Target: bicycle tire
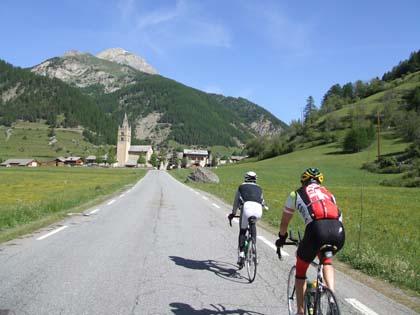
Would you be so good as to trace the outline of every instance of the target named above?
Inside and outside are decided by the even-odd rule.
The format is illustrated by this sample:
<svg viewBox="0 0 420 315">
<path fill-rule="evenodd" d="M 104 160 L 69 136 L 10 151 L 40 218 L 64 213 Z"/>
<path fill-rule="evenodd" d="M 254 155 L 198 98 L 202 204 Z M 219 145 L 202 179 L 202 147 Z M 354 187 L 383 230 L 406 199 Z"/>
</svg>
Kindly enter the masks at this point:
<svg viewBox="0 0 420 315">
<path fill-rule="evenodd" d="M 296 296 L 295 283 L 296 268 L 297 267 L 293 266 L 290 271 L 288 277 L 287 287 L 287 291 L 288 305 L 289 315 L 295 315 L 297 312 Z"/>
<path fill-rule="evenodd" d="M 252 243 L 249 245 L 246 260 L 246 264 L 248 275 L 248 279 L 251 284 L 255 279 L 257 271 L 257 256 L 256 243 L 252 238 L 249 241 Z"/>
<path fill-rule="evenodd" d="M 316 315 L 322 315 L 326 314 L 333 315 L 340 315 L 340 312 L 338 302 L 334 294 L 329 288 L 325 287 L 323 287 L 321 292 L 317 294 L 315 307 Z"/>
</svg>

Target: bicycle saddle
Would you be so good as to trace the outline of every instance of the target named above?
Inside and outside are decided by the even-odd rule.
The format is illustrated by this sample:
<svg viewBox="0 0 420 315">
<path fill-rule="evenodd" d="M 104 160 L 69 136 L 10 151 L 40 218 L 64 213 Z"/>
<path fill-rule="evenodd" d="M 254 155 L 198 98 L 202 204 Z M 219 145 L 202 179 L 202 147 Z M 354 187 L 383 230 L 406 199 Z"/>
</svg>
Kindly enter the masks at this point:
<svg viewBox="0 0 420 315">
<path fill-rule="evenodd" d="M 248 218 L 249 225 L 250 224 L 255 224 L 257 220 L 255 216 L 252 216 Z"/>
<path fill-rule="evenodd" d="M 325 245 L 321 246 L 320 251 L 319 249 L 320 254 L 324 257 L 329 258 L 333 257 L 337 251 L 337 247 L 333 245 L 327 244 L 323 244 Z"/>
</svg>

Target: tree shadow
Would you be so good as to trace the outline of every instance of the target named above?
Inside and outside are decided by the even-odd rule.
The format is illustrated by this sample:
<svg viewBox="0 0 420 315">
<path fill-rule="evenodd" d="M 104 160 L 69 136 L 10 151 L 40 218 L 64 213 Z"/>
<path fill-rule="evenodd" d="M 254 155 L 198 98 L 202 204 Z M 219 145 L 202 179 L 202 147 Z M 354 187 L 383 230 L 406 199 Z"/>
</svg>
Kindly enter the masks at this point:
<svg viewBox="0 0 420 315">
<path fill-rule="evenodd" d="M 324 154 L 327 155 L 340 155 L 349 154 L 353 154 L 352 152 L 348 152 L 344 151 L 340 150 L 342 151 L 331 151 Z M 356 152 L 354 153 L 358 153 L 360 152 Z"/>
<path fill-rule="evenodd" d="M 200 270 L 206 270 L 212 272 L 218 276 L 227 280 L 235 282 L 244 283 L 249 283 L 248 279 L 242 276 L 238 271 L 237 266 L 230 263 L 212 260 L 197 260 L 187 259 L 182 257 L 176 256 L 168 256 L 176 265 L 184 267 L 189 269 Z"/>
<path fill-rule="evenodd" d="M 247 310 L 243 309 L 233 309 L 229 310 L 221 304 L 213 305 L 215 304 L 210 304 L 211 308 L 195 309 L 191 306 L 185 303 L 170 303 L 171 310 L 173 314 L 180 315 L 196 314 L 201 315 L 217 315 L 230 314 L 247 315 L 245 314 L 252 315 L 264 315 L 261 313 Z"/>
</svg>

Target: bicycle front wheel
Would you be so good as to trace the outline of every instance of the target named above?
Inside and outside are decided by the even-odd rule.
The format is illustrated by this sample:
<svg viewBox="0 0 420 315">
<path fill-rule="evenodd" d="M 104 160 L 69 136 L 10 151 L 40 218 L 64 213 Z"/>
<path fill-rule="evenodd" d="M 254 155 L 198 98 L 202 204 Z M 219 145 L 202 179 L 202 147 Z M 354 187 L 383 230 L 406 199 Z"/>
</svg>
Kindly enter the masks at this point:
<svg viewBox="0 0 420 315">
<path fill-rule="evenodd" d="M 297 312 L 296 295 L 295 284 L 296 268 L 297 267 L 293 266 L 290 271 L 289 273 L 287 285 L 287 299 L 288 305 L 289 315 L 295 315 Z"/>
<path fill-rule="evenodd" d="M 248 279 L 250 283 L 254 281 L 256 276 L 257 270 L 257 256 L 256 243 L 254 240 L 250 240 L 251 244 L 249 245 L 246 260 L 246 264 L 248 275 Z"/>
<path fill-rule="evenodd" d="M 321 294 L 317 296 L 316 315 L 327 314 L 336 315 L 340 315 L 340 312 L 338 302 L 334 294 L 329 288 L 325 287 L 322 290 Z"/>
</svg>

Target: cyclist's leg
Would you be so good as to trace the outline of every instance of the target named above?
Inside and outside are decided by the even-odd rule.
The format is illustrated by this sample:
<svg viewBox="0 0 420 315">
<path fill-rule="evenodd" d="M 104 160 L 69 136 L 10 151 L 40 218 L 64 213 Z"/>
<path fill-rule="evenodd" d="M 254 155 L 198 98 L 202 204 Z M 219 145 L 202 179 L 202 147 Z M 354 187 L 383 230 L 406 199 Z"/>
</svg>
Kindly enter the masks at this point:
<svg viewBox="0 0 420 315">
<path fill-rule="evenodd" d="M 251 236 L 254 242 L 256 241 L 257 232 L 256 231 L 256 219 L 251 218 L 249 224 L 249 225 Z"/>
<path fill-rule="evenodd" d="M 256 240 L 256 224 L 257 220 L 261 218 L 262 214 L 262 206 L 260 203 L 254 202 L 246 202 L 244 205 L 244 212 L 247 216 L 247 220 L 246 224 L 248 225 L 248 220 L 252 220 L 249 223 L 251 235 L 254 241 Z"/>
<path fill-rule="evenodd" d="M 239 232 L 238 247 L 240 252 L 243 252 L 244 250 L 246 237 L 246 233 L 248 226 L 248 216 L 244 208 L 242 208 L 241 211 L 239 222 Z"/>
<path fill-rule="evenodd" d="M 246 237 L 246 233 L 247 229 L 243 229 L 241 228 L 240 227 L 239 232 L 238 247 L 240 252 L 243 252 L 244 250 Z"/>
<path fill-rule="evenodd" d="M 296 268 L 296 277 L 295 281 L 296 297 L 297 308 L 298 314 L 304 314 L 304 294 L 306 290 L 306 272 L 310 264 L 297 257 Z M 298 270 L 299 267 L 299 272 Z"/>
<path fill-rule="evenodd" d="M 338 251 L 343 247 L 345 238 L 344 230 L 343 226 L 341 222 L 337 220 L 320 220 L 316 227 L 319 237 L 320 245 L 327 244 L 336 246 Z M 324 265 L 323 270 L 323 275 L 326 285 L 333 293 L 335 288 L 335 280 L 334 269 L 332 263 L 332 258 L 323 258 L 322 264 Z"/>
<path fill-rule="evenodd" d="M 298 313 L 304 313 L 304 296 L 306 289 L 306 273 L 309 266 L 316 256 L 317 252 L 319 248 L 317 245 L 317 237 L 314 233 L 314 225 L 316 225 L 316 220 L 306 226 L 305 233 L 303 238 L 299 245 L 297 252 L 296 273 L 296 279 L 295 283 L 296 291 L 296 296 Z"/>
</svg>

